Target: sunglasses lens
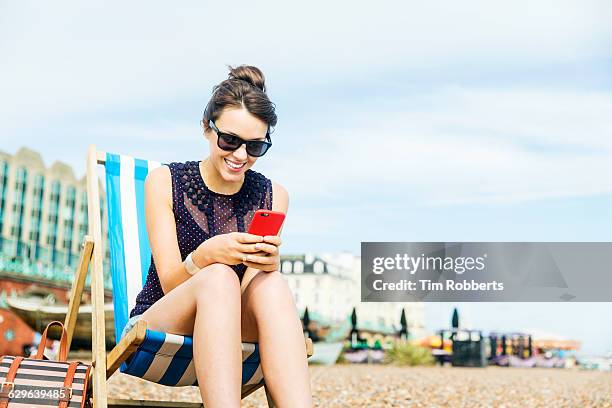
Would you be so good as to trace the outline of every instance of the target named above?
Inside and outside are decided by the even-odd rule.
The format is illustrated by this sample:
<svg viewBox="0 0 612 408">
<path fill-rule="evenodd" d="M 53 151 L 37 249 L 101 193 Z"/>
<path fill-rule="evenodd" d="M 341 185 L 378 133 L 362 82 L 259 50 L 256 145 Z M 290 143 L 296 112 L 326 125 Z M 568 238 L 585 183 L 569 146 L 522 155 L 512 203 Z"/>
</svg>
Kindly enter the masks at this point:
<svg viewBox="0 0 612 408">
<path fill-rule="evenodd" d="M 240 148 L 241 143 L 240 139 L 234 136 L 220 133 L 219 135 L 218 133 L 219 138 L 218 139 L 218 146 L 222 149 L 227 151 L 231 151 L 236 150 L 239 146 Z"/>
<path fill-rule="evenodd" d="M 266 152 L 268 150 L 269 146 L 266 142 L 262 141 L 250 141 L 252 142 L 247 142 L 247 148 L 246 146 L 247 152 L 248 154 L 255 157 L 259 157 L 263 156 Z"/>
</svg>

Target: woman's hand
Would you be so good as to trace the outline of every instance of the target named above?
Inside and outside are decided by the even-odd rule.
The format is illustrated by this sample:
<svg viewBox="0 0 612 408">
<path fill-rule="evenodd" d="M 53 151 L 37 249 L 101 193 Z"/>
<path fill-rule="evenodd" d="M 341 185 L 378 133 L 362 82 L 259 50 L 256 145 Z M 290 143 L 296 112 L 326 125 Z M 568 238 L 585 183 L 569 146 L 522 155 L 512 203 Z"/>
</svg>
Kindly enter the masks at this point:
<svg viewBox="0 0 612 408">
<path fill-rule="evenodd" d="M 222 263 L 228 265 L 235 265 L 243 263 L 246 256 L 262 255 L 266 253 L 261 251 L 256 244 L 264 245 L 264 237 L 247 233 L 235 232 L 217 235 L 210 238 L 205 241 L 194 251 L 193 258 L 195 264 L 202 268 L 213 263 Z"/>
<path fill-rule="evenodd" d="M 264 236 L 263 238 L 264 242 L 257 243 L 254 247 L 262 252 L 247 254 L 247 260 L 243 263 L 249 267 L 261 270 L 265 272 L 272 272 L 280 269 L 280 260 L 279 247 L 282 242 L 280 236 Z"/>
</svg>

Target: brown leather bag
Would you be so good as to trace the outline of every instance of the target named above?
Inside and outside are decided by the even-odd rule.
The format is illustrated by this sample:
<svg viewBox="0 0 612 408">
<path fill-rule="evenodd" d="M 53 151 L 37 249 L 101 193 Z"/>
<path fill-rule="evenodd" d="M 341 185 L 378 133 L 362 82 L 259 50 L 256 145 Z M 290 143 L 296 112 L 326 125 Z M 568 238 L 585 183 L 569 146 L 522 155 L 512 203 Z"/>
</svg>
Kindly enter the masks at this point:
<svg viewBox="0 0 612 408">
<path fill-rule="evenodd" d="M 51 407 L 69 408 L 76 407 L 83 408 L 89 406 L 89 398 L 87 394 L 91 366 L 78 361 L 74 362 L 67 362 L 67 333 L 62 323 L 58 321 L 53 321 L 45 328 L 36 354 L 34 358 L 27 358 L 20 356 L 2 356 L 0 360 L 0 408 Z M 48 360 L 43 354 L 46 346 L 48 329 L 53 325 L 60 325 L 62 332 L 58 360 Z"/>
</svg>

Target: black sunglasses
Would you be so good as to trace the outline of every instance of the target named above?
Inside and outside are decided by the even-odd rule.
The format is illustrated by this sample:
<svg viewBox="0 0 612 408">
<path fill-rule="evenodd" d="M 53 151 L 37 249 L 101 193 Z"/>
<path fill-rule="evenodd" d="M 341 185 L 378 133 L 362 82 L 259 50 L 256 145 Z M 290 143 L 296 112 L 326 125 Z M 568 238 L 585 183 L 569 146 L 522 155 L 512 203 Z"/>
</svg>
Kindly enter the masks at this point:
<svg viewBox="0 0 612 408">
<path fill-rule="evenodd" d="M 211 128 L 216 132 L 218 136 L 217 141 L 218 147 L 226 151 L 234 151 L 241 147 L 242 144 L 245 144 L 248 155 L 255 157 L 260 157 L 264 155 L 272 145 L 269 133 L 266 134 L 266 141 L 256 140 L 245 140 L 235 135 L 221 132 L 216 126 L 212 120 L 209 123 Z"/>
</svg>

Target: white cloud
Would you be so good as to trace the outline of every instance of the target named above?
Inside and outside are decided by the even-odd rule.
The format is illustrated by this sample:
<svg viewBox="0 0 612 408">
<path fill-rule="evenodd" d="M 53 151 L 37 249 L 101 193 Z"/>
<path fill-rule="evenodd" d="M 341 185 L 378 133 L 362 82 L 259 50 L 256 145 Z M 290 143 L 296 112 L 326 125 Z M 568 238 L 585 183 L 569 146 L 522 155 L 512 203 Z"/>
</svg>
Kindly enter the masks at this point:
<svg viewBox="0 0 612 408">
<path fill-rule="evenodd" d="M 314 195 L 327 199 L 357 192 L 379 200 L 389 196 L 411 197 L 422 203 L 449 204 L 478 202 L 501 203 L 539 199 L 612 193 L 612 132 L 609 125 L 609 114 L 612 110 L 612 95 L 583 92 L 552 92 L 544 90 L 508 90 L 468 89 L 454 87 L 422 96 L 425 108 L 420 110 L 418 100 L 411 103 L 417 107 L 400 111 L 377 113 L 375 124 L 369 116 L 354 112 L 354 126 L 326 130 L 318 134 L 306 133 L 294 137 L 311 139 L 299 152 L 274 157 L 269 164 L 270 170 L 281 177 L 288 187 L 304 198 Z"/>
<path fill-rule="evenodd" d="M 136 122 L 127 122 L 107 123 L 93 124 L 89 133 L 94 137 L 105 138 L 111 137 L 117 140 L 129 140 L 138 143 L 152 143 L 167 142 L 171 140 L 174 142 L 193 143 L 195 136 L 203 130 L 196 124 L 191 124 L 170 121 Z"/>
</svg>

